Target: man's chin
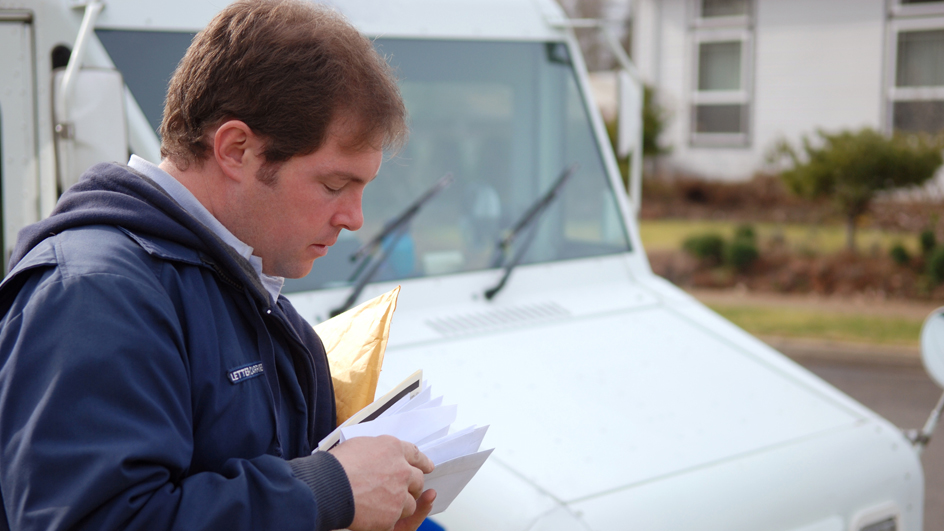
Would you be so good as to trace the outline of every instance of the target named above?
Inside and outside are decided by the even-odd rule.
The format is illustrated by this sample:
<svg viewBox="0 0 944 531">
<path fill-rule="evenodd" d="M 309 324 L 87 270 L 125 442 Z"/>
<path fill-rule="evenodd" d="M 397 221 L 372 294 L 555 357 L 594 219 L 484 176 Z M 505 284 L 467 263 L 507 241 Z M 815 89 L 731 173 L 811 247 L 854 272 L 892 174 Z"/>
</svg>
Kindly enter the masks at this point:
<svg viewBox="0 0 944 531">
<path fill-rule="evenodd" d="M 313 261 L 307 263 L 307 267 L 301 266 L 285 275 L 280 275 L 285 278 L 296 279 L 302 278 L 307 276 L 311 272 L 313 265 Z"/>
<path fill-rule="evenodd" d="M 296 260 L 286 261 L 276 266 L 277 271 L 273 273 L 267 273 L 289 279 L 298 279 L 307 276 L 312 270 L 314 260 L 327 254 L 329 246 L 323 245 L 310 245 L 305 255 L 296 257 Z"/>
<path fill-rule="evenodd" d="M 311 259 L 302 261 L 300 260 L 289 264 L 285 264 L 275 272 L 269 274 L 282 277 L 288 279 L 299 279 L 307 276 L 312 270 L 314 259 Z"/>
</svg>

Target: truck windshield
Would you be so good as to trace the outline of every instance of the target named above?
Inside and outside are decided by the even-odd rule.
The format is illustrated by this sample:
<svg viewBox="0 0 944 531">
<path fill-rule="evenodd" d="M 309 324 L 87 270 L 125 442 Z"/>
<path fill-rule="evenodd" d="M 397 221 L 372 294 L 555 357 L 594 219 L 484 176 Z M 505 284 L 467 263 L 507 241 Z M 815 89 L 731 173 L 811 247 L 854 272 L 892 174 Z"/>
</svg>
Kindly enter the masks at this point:
<svg viewBox="0 0 944 531">
<path fill-rule="evenodd" d="M 458 273 L 493 268 L 499 241 L 534 202 L 551 187 L 565 168 L 575 164 L 579 167 L 526 237 L 530 244 L 520 263 L 527 264 L 589 257 L 629 251 L 629 244 L 600 151 L 566 46 L 562 43 L 376 39 L 375 44 L 395 69 L 410 116 L 410 140 L 400 152 L 386 157 L 377 178 L 367 188 L 363 197 L 364 227 L 356 233 L 344 231 L 326 256 L 315 261 L 311 274 L 304 278 L 285 281 L 286 293 L 347 285 L 356 282 L 350 255 L 418 199 L 446 173 L 453 173 L 453 183 L 425 204 L 399 239 L 387 243 L 385 263 L 375 272 L 374 282 Z M 167 73 L 137 66 L 141 61 L 122 60 L 140 32 L 97 32 L 126 79 L 128 86 L 153 124 L 160 119 L 151 107 L 160 108 L 164 96 L 143 91 L 143 87 L 166 86 L 166 81 L 150 78 L 169 76 L 177 59 L 170 61 Z M 149 31 L 147 49 L 159 49 L 152 40 L 166 38 L 172 54 L 181 57 L 191 35 Z M 135 82 L 139 76 L 151 76 L 144 83 Z"/>
<path fill-rule="evenodd" d="M 355 268 L 348 257 L 447 173 L 453 173 L 454 183 L 424 205 L 403 237 L 386 249 L 388 256 L 374 277 L 375 281 L 448 274 L 492 268 L 499 241 L 531 205 L 550 188 L 565 168 L 575 163 L 580 167 L 536 225 L 523 264 L 589 257 L 630 250 L 617 205 L 565 45 L 557 43 L 491 42 L 377 39 L 376 46 L 395 68 L 410 116 L 410 139 L 402 151 L 384 160 L 379 175 L 365 191 L 363 202 L 365 224 L 356 234 L 344 231 L 328 255 L 315 261 L 312 273 L 303 279 L 286 281 L 285 291 L 299 291 L 347 284 Z"/>
</svg>

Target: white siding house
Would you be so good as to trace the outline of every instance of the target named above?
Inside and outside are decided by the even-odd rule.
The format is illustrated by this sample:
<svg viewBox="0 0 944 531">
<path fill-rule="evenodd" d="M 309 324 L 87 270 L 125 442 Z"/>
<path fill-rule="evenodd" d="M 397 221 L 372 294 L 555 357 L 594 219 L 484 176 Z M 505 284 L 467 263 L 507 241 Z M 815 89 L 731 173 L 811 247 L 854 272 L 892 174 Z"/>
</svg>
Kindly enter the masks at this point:
<svg viewBox="0 0 944 531">
<path fill-rule="evenodd" d="M 895 129 L 937 131 L 944 129 L 944 1 L 912 0 L 634 0 L 633 59 L 645 81 L 656 89 L 658 101 L 671 112 L 670 123 L 661 140 L 673 150 L 664 160 L 667 168 L 708 178 L 731 180 L 746 179 L 764 166 L 765 154 L 781 137 L 793 142 L 820 129 L 830 131 L 867 126 L 884 131 Z"/>
</svg>

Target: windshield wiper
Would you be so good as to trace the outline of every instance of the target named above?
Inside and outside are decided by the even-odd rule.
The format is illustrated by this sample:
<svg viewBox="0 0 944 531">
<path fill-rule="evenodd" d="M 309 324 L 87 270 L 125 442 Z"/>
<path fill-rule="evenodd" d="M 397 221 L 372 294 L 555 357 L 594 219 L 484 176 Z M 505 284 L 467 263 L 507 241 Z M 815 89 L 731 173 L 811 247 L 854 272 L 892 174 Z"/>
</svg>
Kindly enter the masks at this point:
<svg viewBox="0 0 944 531">
<path fill-rule="evenodd" d="M 541 217 L 558 195 L 561 189 L 578 168 L 579 164 L 575 163 L 564 169 L 564 170 L 549 190 L 535 201 L 508 233 L 498 242 L 496 257 L 491 267 L 499 267 L 505 262 L 506 254 L 511 245 L 522 231 L 530 226 Z M 505 271 L 499 283 L 484 292 L 486 299 L 491 300 L 504 286 L 514 268 L 519 264 L 534 238 L 537 231 L 535 228 L 530 234 L 519 246 L 511 260 L 504 266 Z"/>
<path fill-rule="evenodd" d="M 383 229 L 379 233 L 353 253 L 350 257 L 351 262 L 362 260 L 348 280 L 349 283 L 360 277 L 352 292 L 346 300 L 343 305 L 331 311 L 329 316 L 333 317 L 351 308 L 368 283 L 372 280 L 401 239 L 408 231 L 410 222 L 424 205 L 446 188 L 451 185 L 454 179 L 452 173 L 447 173 L 438 180 L 419 198 L 400 214 L 386 222 Z"/>
</svg>

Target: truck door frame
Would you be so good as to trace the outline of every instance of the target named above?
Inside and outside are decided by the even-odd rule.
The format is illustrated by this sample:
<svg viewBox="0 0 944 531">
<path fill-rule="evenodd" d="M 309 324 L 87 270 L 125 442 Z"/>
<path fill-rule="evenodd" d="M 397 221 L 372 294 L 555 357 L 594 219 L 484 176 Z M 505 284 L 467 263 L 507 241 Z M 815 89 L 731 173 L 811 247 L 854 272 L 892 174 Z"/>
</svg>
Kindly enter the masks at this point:
<svg viewBox="0 0 944 531">
<path fill-rule="evenodd" d="M 24 11 L 0 11 L 0 48 L 10 53 L 0 54 L 0 72 L 4 73 L 0 78 L 0 251 L 3 255 L 0 269 L 5 274 L 9 256 L 20 228 L 37 220 L 39 193 L 38 184 L 39 180 L 38 143 L 36 127 L 37 106 L 34 37 L 31 13 Z"/>
</svg>

